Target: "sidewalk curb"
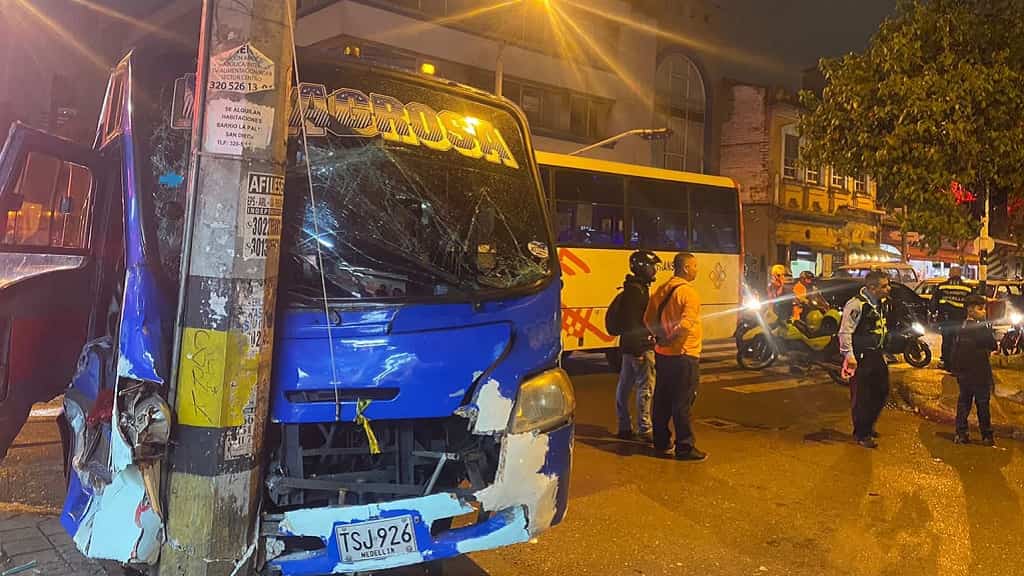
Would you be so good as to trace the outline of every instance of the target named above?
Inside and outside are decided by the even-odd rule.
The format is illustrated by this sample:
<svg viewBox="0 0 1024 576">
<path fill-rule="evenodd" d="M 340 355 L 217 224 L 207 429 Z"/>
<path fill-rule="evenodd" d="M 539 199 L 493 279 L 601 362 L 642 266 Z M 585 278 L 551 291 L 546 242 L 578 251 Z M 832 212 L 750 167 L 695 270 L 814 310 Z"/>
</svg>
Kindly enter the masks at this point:
<svg viewBox="0 0 1024 576">
<path fill-rule="evenodd" d="M 936 395 L 930 395 L 922 394 L 908 386 L 904 375 L 913 374 L 913 370 L 899 370 L 893 374 L 891 391 L 890 395 L 906 405 L 908 409 L 931 421 L 945 424 L 954 425 L 956 416 L 955 409 L 951 409 L 941 401 L 944 397 L 941 391 Z M 1020 440 L 1024 439 L 1024 419 L 1016 422 L 1000 422 L 997 418 L 1006 412 L 1001 408 L 1004 404 L 1009 403 L 1024 407 L 1022 403 L 1010 397 L 993 395 L 992 399 L 993 415 L 993 429 L 997 437 L 1010 438 Z M 954 377 L 944 372 L 939 380 L 940 387 L 945 379 Z M 976 416 L 972 414 L 972 422 Z M 955 396 L 952 401 L 955 405 Z"/>
</svg>

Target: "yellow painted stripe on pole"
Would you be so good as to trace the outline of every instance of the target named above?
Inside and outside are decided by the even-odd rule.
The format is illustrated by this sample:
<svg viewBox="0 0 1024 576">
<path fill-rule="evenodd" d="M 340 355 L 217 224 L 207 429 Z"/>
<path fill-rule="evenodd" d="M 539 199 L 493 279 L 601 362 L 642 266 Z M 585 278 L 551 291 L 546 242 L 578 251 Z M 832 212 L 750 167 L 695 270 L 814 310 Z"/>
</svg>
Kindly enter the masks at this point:
<svg viewBox="0 0 1024 576">
<path fill-rule="evenodd" d="M 179 380 L 176 412 L 179 423 L 196 427 L 221 428 L 241 426 L 244 422 L 244 409 L 250 399 L 258 377 L 259 369 L 259 356 L 250 353 L 247 336 L 240 332 L 229 332 L 207 329 L 186 327 L 184 331 L 179 371 Z M 232 375 L 231 381 L 227 380 L 226 375 Z"/>
</svg>

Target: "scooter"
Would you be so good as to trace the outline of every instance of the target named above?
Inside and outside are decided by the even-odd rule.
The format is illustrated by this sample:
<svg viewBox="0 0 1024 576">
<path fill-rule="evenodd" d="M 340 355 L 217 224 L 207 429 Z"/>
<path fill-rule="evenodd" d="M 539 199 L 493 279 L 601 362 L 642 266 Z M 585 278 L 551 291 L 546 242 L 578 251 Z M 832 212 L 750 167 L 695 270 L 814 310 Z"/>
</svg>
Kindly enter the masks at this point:
<svg viewBox="0 0 1024 576">
<path fill-rule="evenodd" d="M 1024 352 L 1024 314 L 1014 311 L 1010 311 L 1009 318 L 1011 327 L 1003 336 L 1000 341 L 999 348 L 1001 353 L 1008 356 L 1018 354 Z"/>
<path fill-rule="evenodd" d="M 831 308 L 824 312 L 813 310 L 807 314 L 807 321 L 791 321 L 781 322 L 773 306 L 762 304 L 756 297 L 749 297 L 740 316 L 734 336 L 737 344 L 737 362 L 743 368 L 749 370 L 763 370 L 774 364 L 783 355 L 794 367 L 803 368 L 814 365 L 824 369 L 836 383 L 846 384 L 849 380 L 842 375 L 842 358 L 839 351 L 837 334 L 841 317 L 840 311 Z"/>
</svg>

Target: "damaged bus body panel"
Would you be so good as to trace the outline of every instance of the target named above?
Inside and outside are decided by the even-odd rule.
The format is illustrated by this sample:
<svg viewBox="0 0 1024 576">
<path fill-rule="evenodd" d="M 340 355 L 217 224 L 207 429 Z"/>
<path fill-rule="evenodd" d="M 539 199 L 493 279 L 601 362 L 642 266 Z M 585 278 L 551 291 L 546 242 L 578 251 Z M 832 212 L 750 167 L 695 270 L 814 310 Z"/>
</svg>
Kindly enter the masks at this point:
<svg viewBox="0 0 1024 576">
<path fill-rule="evenodd" d="M 303 64 L 303 82 L 293 89 L 289 162 L 279 220 L 265 223 L 280 230 L 281 249 L 273 372 L 258 544 L 262 571 L 295 575 L 364 572 L 435 560 L 525 541 L 563 520 L 572 458 L 574 395 L 567 375 L 556 366 L 561 347 L 558 266 L 524 117 L 516 109 L 490 95 L 435 79 L 313 57 Z M 0 213 L 7 215 L 0 244 L 0 288 L 9 304 L 0 314 L 0 450 L 5 450 L 31 405 L 65 393 L 61 425 L 68 489 L 61 522 L 85 555 L 142 566 L 156 564 L 165 539 L 160 486 L 175 419 L 167 403 L 190 156 L 195 57 L 171 51 L 142 49 L 126 57 L 112 73 L 93 150 L 21 126 L 13 131 L 0 160 Z M 40 229 L 39 210 L 61 214 L 61 233 Z M 53 180 L 68 190 L 67 195 L 29 189 Z M 50 167 L 57 179 L 32 172 Z M 55 206 L 40 206 L 41 198 L 57 198 Z M 58 333 L 44 355 L 41 342 Z M 13 349 L 22 364 L 7 362 Z"/>
</svg>

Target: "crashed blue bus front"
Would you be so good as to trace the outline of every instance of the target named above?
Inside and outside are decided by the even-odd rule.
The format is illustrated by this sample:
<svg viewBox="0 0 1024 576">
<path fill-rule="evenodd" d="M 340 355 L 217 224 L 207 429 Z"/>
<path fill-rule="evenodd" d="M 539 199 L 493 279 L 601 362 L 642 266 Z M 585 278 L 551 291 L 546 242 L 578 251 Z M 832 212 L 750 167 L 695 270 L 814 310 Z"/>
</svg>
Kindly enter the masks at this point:
<svg viewBox="0 0 1024 576">
<path fill-rule="evenodd" d="M 563 519 L 572 455 L 574 396 L 568 377 L 557 366 L 560 344 L 558 267 L 524 118 L 505 102 L 470 88 L 362 65 L 307 61 L 293 99 L 286 182 L 251 173 L 256 199 L 240 220 L 255 240 L 280 241 L 270 415 L 263 421 L 248 404 L 247 416 L 265 427 L 260 500 L 259 552 L 254 555 L 270 573 L 307 574 L 362 572 L 434 560 L 527 540 Z M 15 436 L 32 403 L 64 393 L 65 412 L 60 419 L 69 482 L 61 522 L 84 555 L 138 565 L 155 565 L 168 541 L 161 490 L 173 424 L 185 421 L 166 403 L 181 273 L 191 142 L 195 57 L 169 49 L 133 51 L 112 73 L 93 149 L 18 126 L 0 156 L 0 193 L 41 155 L 88 173 L 74 189 L 93 194 L 93 201 L 60 200 L 62 206 L 94 206 L 88 247 L 37 250 L 41 266 L 23 269 L 7 289 L 0 329 L 14 325 L 12 349 L 20 351 L 7 400 L 0 398 L 0 442 Z M 194 249 L 211 250 L 216 229 L 193 234 Z M 254 321 L 238 331 L 255 340 L 269 335 Z M 0 203 L 28 210 L 35 203 L 1 194 Z M 246 438 L 233 435 L 224 448 L 227 454 Z M 46 334 L 51 346 L 33 345 Z"/>
<path fill-rule="evenodd" d="M 364 67 L 306 63 L 293 110 L 289 173 L 286 179 L 271 415 L 268 436 L 273 450 L 266 477 L 267 502 L 262 533 L 269 565 L 285 574 L 360 572 L 423 562 L 524 541 L 562 520 L 566 505 L 572 446 L 574 397 L 567 375 L 555 366 L 560 350 L 559 283 L 548 223 L 524 122 L 514 109 L 488 95 L 426 79 Z"/>
</svg>

